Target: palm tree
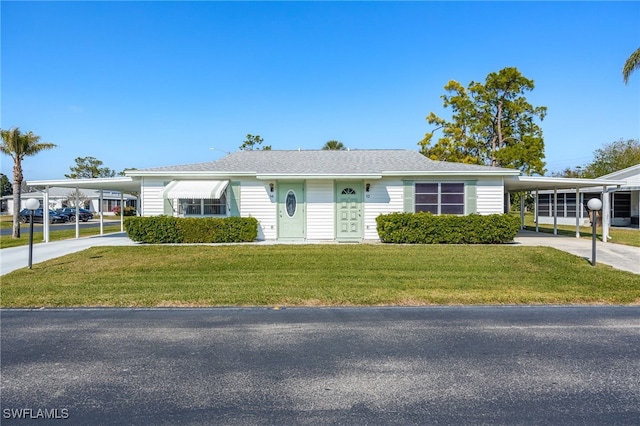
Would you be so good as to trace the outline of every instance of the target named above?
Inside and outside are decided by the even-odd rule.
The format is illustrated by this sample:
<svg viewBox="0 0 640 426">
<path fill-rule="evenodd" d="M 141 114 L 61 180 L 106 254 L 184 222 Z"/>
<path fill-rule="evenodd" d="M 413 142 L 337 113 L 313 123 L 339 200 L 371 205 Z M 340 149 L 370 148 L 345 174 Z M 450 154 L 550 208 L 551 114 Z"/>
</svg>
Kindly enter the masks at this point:
<svg viewBox="0 0 640 426">
<path fill-rule="evenodd" d="M 323 145 L 322 150 L 346 150 L 346 148 L 343 143 L 335 140 L 332 140 L 328 141 Z"/>
<path fill-rule="evenodd" d="M 623 70 L 623 79 L 625 84 L 627 85 L 629 76 L 636 70 L 640 67 L 640 47 L 634 52 L 632 53 L 625 63 Z"/>
<path fill-rule="evenodd" d="M 14 161 L 13 174 L 13 238 L 20 238 L 20 230 L 19 213 L 21 205 L 21 189 L 23 180 L 22 161 L 25 156 L 32 156 L 44 150 L 55 148 L 57 145 L 50 143 L 40 143 L 40 137 L 31 132 L 23 133 L 17 127 L 7 130 L 0 130 L 2 141 L 0 148 L 1 152 L 12 157 Z"/>
</svg>

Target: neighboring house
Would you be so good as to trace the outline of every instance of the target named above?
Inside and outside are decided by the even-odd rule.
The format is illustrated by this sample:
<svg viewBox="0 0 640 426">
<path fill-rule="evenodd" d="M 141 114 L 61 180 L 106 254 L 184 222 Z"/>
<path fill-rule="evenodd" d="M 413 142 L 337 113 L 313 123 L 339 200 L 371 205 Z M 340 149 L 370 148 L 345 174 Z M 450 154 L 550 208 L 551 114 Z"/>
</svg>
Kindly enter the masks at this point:
<svg viewBox="0 0 640 426">
<path fill-rule="evenodd" d="M 376 218 L 380 213 L 429 211 L 435 214 L 490 214 L 503 212 L 504 178 L 521 174 L 518 170 L 445 162 L 433 161 L 415 151 L 402 150 L 300 151 L 273 151 L 239 151 L 213 162 L 128 171 L 127 175 L 141 180 L 140 213 L 144 216 L 165 215 L 190 217 L 213 216 L 252 216 L 259 220 L 259 239 L 274 240 L 324 240 L 355 241 L 377 239 Z"/>
<path fill-rule="evenodd" d="M 93 212 L 97 212 L 104 211 L 105 215 L 112 215 L 112 209 L 120 205 L 121 199 L 121 192 L 113 191 L 104 190 L 102 196 L 102 210 L 100 207 L 100 190 L 92 189 L 78 188 L 78 194 L 79 206 Z M 62 187 L 50 187 L 48 190 L 48 204 L 50 209 L 54 209 L 75 206 L 75 189 Z M 44 191 L 36 191 L 32 192 L 22 192 L 21 197 L 22 209 L 27 199 L 32 198 L 40 200 L 41 206 L 45 195 Z M 137 197 L 129 194 L 123 194 L 122 196 L 125 206 L 137 206 Z M 7 204 L 7 214 L 13 214 L 13 195 L 8 195 L 1 198 Z"/>
<path fill-rule="evenodd" d="M 602 199 L 603 192 L 601 187 L 585 187 L 573 191 L 561 190 L 556 193 L 549 191 L 541 191 L 538 198 L 538 217 L 539 223 L 553 223 L 553 217 L 557 207 L 557 224 L 575 224 L 577 213 L 581 224 L 588 224 L 590 220 L 589 214 L 586 209 L 586 205 L 589 199 L 594 198 Z M 640 212 L 640 164 L 600 177 L 599 180 L 607 181 L 624 181 L 623 185 L 609 188 L 605 193 L 610 197 L 607 203 L 609 209 L 610 225 L 615 226 L 637 226 Z M 576 209 L 576 199 L 580 207 Z"/>
</svg>

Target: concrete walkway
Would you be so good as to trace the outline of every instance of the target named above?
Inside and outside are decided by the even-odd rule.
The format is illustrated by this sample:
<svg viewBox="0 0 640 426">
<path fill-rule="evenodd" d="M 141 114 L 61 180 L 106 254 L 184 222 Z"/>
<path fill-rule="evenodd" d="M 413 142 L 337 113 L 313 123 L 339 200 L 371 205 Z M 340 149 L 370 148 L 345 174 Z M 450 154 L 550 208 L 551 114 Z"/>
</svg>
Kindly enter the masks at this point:
<svg viewBox="0 0 640 426">
<path fill-rule="evenodd" d="M 95 246 L 131 246 L 136 244 L 127 237 L 125 232 L 104 235 L 35 244 L 33 250 L 33 264 L 80 251 Z M 532 246 L 545 246 L 555 248 L 582 257 L 589 263 L 591 258 L 592 243 L 590 239 L 582 239 L 566 236 L 555 236 L 550 234 L 521 230 L 516 237 L 513 245 Z M 597 245 L 596 261 L 613 267 L 622 270 L 640 274 L 640 248 L 611 243 L 603 243 L 598 240 Z M 28 246 L 0 249 L 0 276 L 28 266 Z M 274 242 L 260 242 L 259 244 L 268 244 Z"/>
<path fill-rule="evenodd" d="M 581 257 L 590 263 L 592 254 L 592 240 L 588 239 L 542 233 L 537 233 L 533 231 L 521 230 L 514 240 L 516 245 L 529 246 L 545 246 L 555 248 Z M 609 265 L 617 269 L 640 274 L 640 248 L 618 244 L 610 243 L 603 243 L 597 240 L 596 247 L 596 263 L 600 263 Z"/>
</svg>

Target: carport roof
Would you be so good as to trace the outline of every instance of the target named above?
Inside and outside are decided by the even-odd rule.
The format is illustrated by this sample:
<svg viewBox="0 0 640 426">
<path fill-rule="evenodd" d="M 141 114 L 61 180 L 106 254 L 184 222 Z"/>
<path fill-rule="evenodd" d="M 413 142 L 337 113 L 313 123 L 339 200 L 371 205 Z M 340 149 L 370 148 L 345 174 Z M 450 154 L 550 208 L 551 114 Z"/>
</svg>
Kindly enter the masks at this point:
<svg viewBox="0 0 640 426">
<path fill-rule="evenodd" d="M 124 192 L 139 192 L 141 188 L 141 183 L 140 179 L 135 179 L 131 177 L 116 177 L 114 178 L 71 179 L 51 180 L 41 180 L 27 181 L 27 185 L 32 187 L 37 186 L 47 187 L 82 188 L 100 190 L 108 190 Z"/>
<path fill-rule="evenodd" d="M 626 181 L 621 180 L 603 179 L 601 178 L 595 179 L 569 178 L 534 176 L 514 176 L 510 177 L 505 177 L 504 182 L 505 191 L 510 192 L 537 191 L 536 190 L 572 189 L 590 187 L 617 186 L 626 184 Z"/>
</svg>

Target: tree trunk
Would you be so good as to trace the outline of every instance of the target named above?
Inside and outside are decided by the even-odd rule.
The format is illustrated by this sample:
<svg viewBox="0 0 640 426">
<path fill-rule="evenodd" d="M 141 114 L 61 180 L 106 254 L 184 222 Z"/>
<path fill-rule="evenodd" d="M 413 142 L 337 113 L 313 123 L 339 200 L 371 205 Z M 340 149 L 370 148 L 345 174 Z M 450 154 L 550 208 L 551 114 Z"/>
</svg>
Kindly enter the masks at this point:
<svg viewBox="0 0 640 426">
<path fill-rule="evenodd" d="M 491 161 L 491 165 L 492 167 L 496 167 L 496 155 L 495 157 L 496 149 L 496 140 L 497 138 L 495 134 L 494 134 L 492 138 L 491 144 L 492 152 Z"/>
<path fill-rule="evenodd" d="M 502 131 L 502 100 L 498 103 L 497 110 L 497 149 L 501 149 L 503 144 Z M 494 140 L 493 150 L 494 149 L 493 155 L 492 166 L 497 166 L 495 158 L 496 149 L 495 145 L 496 145 Z"/>
<path fill-rule="evenodd" d="M 13 189 L 13 235 L 12 235 L 14 239 L 20 238 L 20 220 L 19 215 L 21 208 L 21 189 L 23 177 L 22 172 L 21 163 L 20 159 L 14 158 L 14 168 L 13 172 L 14 176 Z"/>
</svg>

